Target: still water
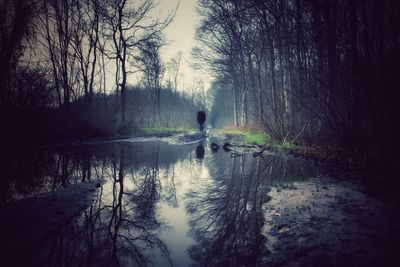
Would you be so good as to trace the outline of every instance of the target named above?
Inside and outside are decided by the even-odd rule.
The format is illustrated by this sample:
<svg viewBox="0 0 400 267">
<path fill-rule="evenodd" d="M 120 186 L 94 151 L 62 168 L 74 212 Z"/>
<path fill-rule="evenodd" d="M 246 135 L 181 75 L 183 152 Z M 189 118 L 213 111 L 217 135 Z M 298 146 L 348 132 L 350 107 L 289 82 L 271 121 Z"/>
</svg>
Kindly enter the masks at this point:
<svg viewBox="0 0 400 267">
<path fill-rule="evenodd" d="M 317 175 L 317 171 L 306 162 L 286 156 L 264 154 L 263 157 L 255 157 L 250 153 L 235 157 L 221 149 L 217 152 L 211 151 L 209 141 L 205 140 L 195 144 L 171 144 L 163 142 L 116 142 L 29 152 L 26 157 L 20 156 L 17 162 L 14 158 L 2 163 L 1 170 L 6 179 L 2 179 L 0 203 L 17 201 L 66 186 L 100 178 L 106 179 L 106 183 L 101 187 L 93 204 L 68 226 L 48 241 L 32 259 L 31 264 L 37 266 L 227 266 L 259 265 L 268 254 L 265 244 L 267 238 L 263 233 L 265 218 L 265 205 L 271 200 L 267 193 L 273 188 L 290 188 L 294 183 Z"/>
</svg>

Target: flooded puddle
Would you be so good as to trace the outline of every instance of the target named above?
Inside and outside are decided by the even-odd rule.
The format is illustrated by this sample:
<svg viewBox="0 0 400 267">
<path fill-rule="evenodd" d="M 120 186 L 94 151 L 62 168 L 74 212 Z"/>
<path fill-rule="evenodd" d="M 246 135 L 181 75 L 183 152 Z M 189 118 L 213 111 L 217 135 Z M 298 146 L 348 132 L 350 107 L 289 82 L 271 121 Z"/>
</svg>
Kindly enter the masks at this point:
<svg viewBox="0 0 400 267">
<path fill-rule="evenodd" d="M 70 185 L 101 178 L 105 180 L 105 184 L 99 188 L 93 204 L 67 226 L 55 234 L 30 257 L 27 265 L 40 266 L 249 266 L 279 265 L 297 266 L 294 262 L 299 261 L 303 265 L 315 264 L 323 260 L 329 264 L 336 255 L 344 255 L 335 262 L 346 264 L 352 261 L 349 253 L 358 253 L 363 260 L 357 264 L 369 259 L 368 250 L 372 249 L 374 259 L 380 259 L 381 251 L 374 248 L 386 245 L 387 237 L 375 229 L 382 229 L 391 218 L 386 217 L 384 206 L 368 198 L 351 187 L 327 178 L 316 178 L 322 175 L 321 171 L 306 162 L 291 157 L 264 153 L 262 157 L 255 157 L 250 153 L 234 157 L 221 149 L 217 152 L 211 151 L 209 142 L 205 140 L 196 144 L 180 145 L 161 142 L 125 142 L 73 147 L 42 152 L 20 160 L 19 164 L 2 166 L 5 174 L 9 174 L 9 179 L 3 182 L 1 200 L 2 204 L 23 199 Z M 334 249 L 323 259 L 324 249 L 330 246 L 341 246 L 350 243 L 352 248 Z M 394 226 L 386 231 L 399 230 Z"/>
</svg>

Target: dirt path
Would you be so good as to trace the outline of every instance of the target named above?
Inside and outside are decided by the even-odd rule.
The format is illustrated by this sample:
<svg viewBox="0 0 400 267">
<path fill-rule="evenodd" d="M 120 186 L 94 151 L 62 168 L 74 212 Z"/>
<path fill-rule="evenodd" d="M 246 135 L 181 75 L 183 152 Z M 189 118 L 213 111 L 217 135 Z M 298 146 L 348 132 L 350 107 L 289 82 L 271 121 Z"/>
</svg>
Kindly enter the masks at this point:
<svg viewBox="0 0 400 267">
<path fill-rule="evenodd" d="M 263 232 L 268 241 L 267 245 L 271 253 L 265 261 L 268 266 L 399 266 L 396 246 L 400 236 L 400 215 L 395 208 L 382 203 L 363 194 L 357 186 L 330 178 L 313 178 L 306 181 L 295 183 L 295 189 L 286 189 L 279 191 L 274 187 L 269 194 L 271 200 L 265 207 L 266 224 L 264 225 Z"/>
<path fill-rule="evenodd" d="M 57 191 L 42 194 L 39 196 L 8 204 L 1 208 L 2 214 L 1 218 L 0 243 L 0 253 L 3 263 L 10 263 L 3 266 L 24 266 L 40 247 L 52 236 L 65 227 L 85 209 L 92 203 L 96 195 L 98 189 L 104 181 L 102 180 L 94 180 L 83 184 L 72 185 Z"/>
</svg>

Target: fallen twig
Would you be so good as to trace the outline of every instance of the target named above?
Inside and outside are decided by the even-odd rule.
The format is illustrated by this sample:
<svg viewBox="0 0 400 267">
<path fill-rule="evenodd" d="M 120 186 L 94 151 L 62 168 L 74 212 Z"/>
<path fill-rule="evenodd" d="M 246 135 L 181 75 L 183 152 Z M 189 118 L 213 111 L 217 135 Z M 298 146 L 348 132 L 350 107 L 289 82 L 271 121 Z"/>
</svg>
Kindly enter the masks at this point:
<svg viewBox="0 0 400 267">
<path fill-rule="evenodd" d="M 253 157 L 263 156 L 262 155 L 262 153 L 266 150 L 265 146 L 261 151 L 257 152 L 255 152 L 253 153 Z"/>
</svg>

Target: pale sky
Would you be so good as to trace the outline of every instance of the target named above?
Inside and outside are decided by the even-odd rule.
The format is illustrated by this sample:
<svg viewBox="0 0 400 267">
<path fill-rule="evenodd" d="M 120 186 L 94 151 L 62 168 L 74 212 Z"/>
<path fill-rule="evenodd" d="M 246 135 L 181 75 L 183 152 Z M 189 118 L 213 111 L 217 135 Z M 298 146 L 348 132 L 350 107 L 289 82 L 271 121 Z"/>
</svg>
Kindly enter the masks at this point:
<svg viewBox="0 0 400 267">
<path fill-rule="evenodd" d="M 200 16 L 196 12 L 197 0 L 156 0 L 159 4 L 155 9 L 151 11 L 151 16 L 160 16 L 164 17 L 169 13 L 175 10 L 176 6 L 179 4 L 175 17 L 171 24 L 163 31 L 169 44 L 162 49 L 161 54 L 163 62 L 166 63 L 180 51 L 183 52 L 180 69 L 180 75 L 178 83 L 178 89 L 182 90 L 193 87 L 194 82 L 199 85 L 198 81 L 200 81 L 206 91 L 209 87 L 211 78 L 197 70 L 193 70 L 190 66 L 191 54 L 192 49 L 195 45 L 195 40 L 194 36 L 196 27 L 200 20 Z M 106 87 L 109 92 L 113 92 L 115 80 L 115 62 L 107 60 L 106 75 Z M 136 84 L 139 78 L 136 74 L 128 74 L 128 84 Z M 35 56 L 40 58 L 40 45 L 39 43 Z M 167 75 L 163 78 L 166 79 Z M 25 55 L 28 57 L 31 55 Z"/>
<path fill-rule="evenodd" d="M 193 70 L 190 66 L 191 51 L 195 44 L 194 36 L 196 27 L 199 22 L 200 18 L 195 9 L 197 5 L 197 0 L 159 0 L 160 5 L 159 6 L 160 11 L 164 14 L 173 10 L 174 10 L 179 2 L 179 6 L 174 20 L 165 31 L 166 38 L 171 42 L 162 52 L 162 57 L 165 62 L 169 61 L 171 57 L 177 54 L 178 50 L 183 52 L 180 71 L 183 75 L 180 80 L 180 87 L 187 86 L 192 86 L 194 80 L 202 80 L 206 89 L 208 89 L 210 78 L 205 75 Z"/>
<path fill-rule="evenodd" d="M 161 56 L 164 63 L 166 63 L 180 51 L 183 52 L 180 67 L 178 83 L 178 89 L 181 90 L 192 88 L 194 83 L 199 87 L 199 83 L 203 86 L 205 90 L 209 90 L 211 78 L 205 74 L 197 70 L 193 70 L 190 66 L 191 54 L 192 49 L 195 45 L 195 40 L 194 36 L 196 27 L 200 20 L 200 16 L 196 13 L 197 0 L 156 0 L 159 4 L 150 14 L 153 16 L 159 16 L 164 17 L 175 10 L 178 4 L 179 4 L 174 20 L 172 22 L 164 31 L 165 36 L 169 44 L 161 49 Z M 112 89 L 114 81 L 115 69 L 111 61 L 107 68 L 107 87 Z M 127 79 L 129 84 L 136 84 L 139 80 L 139 76 L 130 74 Z M 166 80 L 168 75 L 166 73 L 163 80 Z"/>
</svg>

